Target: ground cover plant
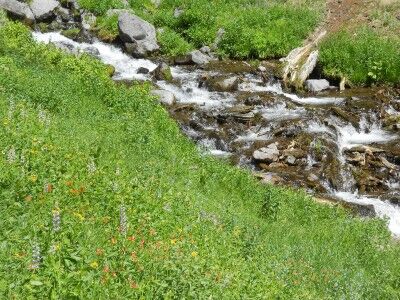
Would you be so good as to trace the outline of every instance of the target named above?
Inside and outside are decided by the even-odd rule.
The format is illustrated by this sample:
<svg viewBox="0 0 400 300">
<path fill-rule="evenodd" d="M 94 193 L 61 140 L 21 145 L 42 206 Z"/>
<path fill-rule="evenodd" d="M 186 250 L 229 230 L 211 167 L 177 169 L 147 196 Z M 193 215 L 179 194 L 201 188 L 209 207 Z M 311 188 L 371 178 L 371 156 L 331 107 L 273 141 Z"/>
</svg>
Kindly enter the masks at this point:
<svg viewBox="0 0 400 300">
<path fill-rule="evenodd" d="M 0 31 L 0 208 L 2 215 L 0 222 L 0 294 L 3 299 L 179 299 L 185 298 L 208 299 L 395 299 L 400 297 L 400 277 L 399 246 L 390 236 L 383 221 L 354 218 L 341 208 L 317 204 L 302 192 L 260 185 L 248 173 L 202 154 L 180 132 L 178 127 L 163 108 L 149 95 L 149 86 L 138 84 L 128 87 L 113 83 L 105 66 L 96 60 L 84 55 L 78 58 L 64 54 L 55 48 L 34 43 L 27 28 L 20 24 L 6 22 Z"/>
</svg>

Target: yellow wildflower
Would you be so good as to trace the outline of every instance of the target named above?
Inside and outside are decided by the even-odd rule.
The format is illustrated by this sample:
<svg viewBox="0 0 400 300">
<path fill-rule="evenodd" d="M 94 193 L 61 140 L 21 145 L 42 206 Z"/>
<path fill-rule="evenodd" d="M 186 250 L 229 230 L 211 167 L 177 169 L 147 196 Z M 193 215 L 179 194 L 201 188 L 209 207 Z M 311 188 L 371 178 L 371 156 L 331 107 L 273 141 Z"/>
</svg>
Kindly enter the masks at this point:
<svg viewBox="0 0 400 300">
<path fill-rule="evenodd" d="M 94 262 L 90 263 L 90 265 L 93 269 L 97 269 L 98 267 L 98 263 L 96 261 L 92 261 Z"/>
<path fill-rule="evenodd" d="M 73 215 L 79 219 L 81 221 L 85 220 L 85 217 L 81 214 L 77 212 L 74 212 Z"/>
<path fill-rule="evenodd" d="M 172 245 L 175 245 L 177 241 L 176 239 L 171 239 L 171 241 L 170 241 Z"/>
<path fill-rule="evenodd" d="M 193 257 L 197 257 L 198 256 L 198 252 L 194 251 L 191 253 L 192 258 Z"/>
<path fill-rule="evenodd" d="M 38 176 L 34 174 L 33 174 L 29 176 L 29 180 L 32 182 L 36 182 L 38 178 Z"/>
</svg>

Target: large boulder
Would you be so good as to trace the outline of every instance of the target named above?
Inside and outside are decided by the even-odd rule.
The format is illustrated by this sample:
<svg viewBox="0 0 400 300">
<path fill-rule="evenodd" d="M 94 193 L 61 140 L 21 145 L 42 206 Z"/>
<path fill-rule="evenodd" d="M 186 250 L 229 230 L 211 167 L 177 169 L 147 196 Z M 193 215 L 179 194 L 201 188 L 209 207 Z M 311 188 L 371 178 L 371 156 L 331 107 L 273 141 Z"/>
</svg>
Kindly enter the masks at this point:
<svg viewBox="0 0 400 300">
<path fill-rule="evenodd" d="M 159 98 L 160 102 L 166 105 L 173 105 L 175 102 L 176 101 L 175 96 L 172 92 L 159 89 L 161 90 L 152 90 L 151 93 Z"/>
<path fill-rule="evenodd" d="M 257 161 L 268 163 L 270 163 L 277 162 L 279 159 L 279 155 L 280 153 L 277 147 L 277 143 L 274 143 L 255 151 L 253 154 L 253 158 Z"/>
<path fill-rule="evenodd" d="M 329 81 L 328 81 L 325 79 L 309 79 L 311 80 L 306 80 L 305 85 L 307 90 L 311 92 L 317 92 L 325 90 L 330 88 L 330 86 Z"/>
<path fill-rule="evenodd" d="M 212 59 L 211 57 L 205 54 L 198 50 L 195 50 L 185 55 L 181 56 L 175 58 L 175 63 L 179 65 L 188 65 L 192 64 L 201 65 L 209 63 Z"/>
<path fill-rule="evenodd" d="M 21 18 L 33 23 L 35 19 L 34 15 L 30 9 L 28 4 L 19 2 L 15 0 L 0 0 L 0 8 L 5 10 L 12 15 L 18 18 Z"/>
<path fill-rule="evenodd" d="M 125 43 L 125 47 L 128 52 L 134 56 L 139 57 L 145 57 L 149 54 L 158 50 L 159 48 L 158 43 L 157 45 L 156 31 L 153 25 L 132 14 L 127 12 L 122 12 L 124 13 L 119 14 L 118 20 L 119 36 L 121 40 Z"/>
<path fill-rule="evenodd" d="M 223 76 L 215 76 L 217 77 L 213 77 L 206 79 L 205 84 L 208 88 L 209 90 L 219 92 L 233 92 L 237 90 L 239 85 L 239 81 L 240 81 L 238 76 L 233 76 L 229 77 Z"/>
<path fill-rule="evenodd" d="M 59 7 L 60 3 L 58 1 L 52 0 L 34 0 L 30 3 L 30 7 L 35 17 L 38 21 L 47 19 L 53 17 L 55 13 L 55 10 Z"/>
</svg>

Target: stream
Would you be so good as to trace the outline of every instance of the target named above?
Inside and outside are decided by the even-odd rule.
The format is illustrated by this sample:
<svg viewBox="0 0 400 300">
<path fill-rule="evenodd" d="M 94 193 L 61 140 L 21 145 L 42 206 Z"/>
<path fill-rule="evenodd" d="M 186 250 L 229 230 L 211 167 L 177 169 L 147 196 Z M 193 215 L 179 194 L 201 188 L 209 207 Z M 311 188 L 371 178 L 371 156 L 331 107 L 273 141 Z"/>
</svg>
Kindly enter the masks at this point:
<svg viewBox="0 0 400 300">
<path fill-rule="evenodd" d="M 245 62 L 215 61 L 203 67 L 195 66 L 171 66 L 173 81 L 155 80 L 150 74 L 159 64 L 149 60 L 132 58 L 116 46 L 96 41 L 92 43 L 78 43 L 55 32 L 46 33 L 32 32 L 36 41 L 46 43 L 51 42 L 73 51 L 89 52 L 105 63 L 115 66 L 114 81 L 152 80 L 154 85 L 175 97 L 175 103 L 166 106 L 171 115 L 179 124 L 184 134 L 194 141 L 202 151 L 248 169 L 263 182 L 290 186 L 304 189 L 318 198 L 344 202 L 356 207 L 367 216 L 376 216 L 387 219 L 389 230 L 396 236 L 400 236 L 400 140 L 399 130 L 400 116 L 400 99 L 389 95 L 384 91 L 376 89 L 357 89 L 341 92 L 333 89 L 314 95 L 298 95 L 286 91 L 279 81 L 270 76 L 265 79 L 256 68 Z M 144 68 L 148 70 L 149 75 L 139 71 Z"/>
</svg>

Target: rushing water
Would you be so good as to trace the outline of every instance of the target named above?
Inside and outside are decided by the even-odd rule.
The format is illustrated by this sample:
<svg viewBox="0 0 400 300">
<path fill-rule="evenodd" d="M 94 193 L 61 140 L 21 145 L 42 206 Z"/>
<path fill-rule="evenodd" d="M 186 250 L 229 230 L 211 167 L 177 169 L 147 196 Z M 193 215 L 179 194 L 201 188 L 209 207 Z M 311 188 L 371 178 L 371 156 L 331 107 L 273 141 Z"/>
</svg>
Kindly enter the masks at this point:
<svg viewBox="0 0 400 300">
<path fill-rule="evenodd" d="M 354 167 L 349 164 L 346 151 L 356 146 L 369 145 L 384 145 L 400 139 L 397 134 L 383 130 L 376 112 L 372 113 L 367 109 L 356 109 L 357 115 L 362 116 L 355 122 L 347 122 L 331 112 L 332 107 L 343 105 L 346 99 L 340 95 L 317 97 L 301 96 L 285 92 L 279 82 L 266 83 L 255 74 L 245 73 L 241 75 L 241 82 L 236 92 L 215 92 L 199 85 L 199 78 L 220 74 L 216 70 L 209 71 L 198 68 L 172 67 L 171 72 L 177 84 L 161 81 L 155 83 L 159 88 L 173 93 L 178 104 L 195 105 L 190 113 L 183 113 L 190 121 L 181 121 L 179 113 L 171 107 L 172 115 L 180 121 L 183 132 L 196 141 L 199 146 L 215 156 L 228 157 L 237 157 L 236 163 L 255 169 L 251 156 L 254 144 L 268 142 L 278 136 L 279 130 L 284 129 L 284 138 L 289 140 L 300 133 L 297 129 L 313 138 L 309 149 L 325 148 L 327 154 L 332 153 L 334 162 L 339 166 L 335 175 L 340 179 L 338 183 L 333 184 L 329 178 L 325 178 L 327 171 L 323 171 L 319 177 L 320 185 L 324 192 L 344 201 L 361 205 L 373 206 L 377 215 L 388 220 L 388 226 L 393 234 L 400 236 L 400 207 L 368 193 L 359 194 L 353 174 Z M 74 42 L 58 33 L 44 33 L 34 32 L 33 36 L 38 42 L 62 44 L 78 52 L 96 52 L 96 56 L 105 63 L 115 66 L 114 80 L 151 80 L 150 75 L 138 74 L 139 68 L 147 68 L 151 73 L 157 66 L 153 61 L 142 59 L 135 59 L 125 54 L 117 47 L 99 42 L 95 42 L 91 44 Z M 305 164 L 294 168 L 293 174 L 301 181 L 308 176 L 306 172 L 316 171 L 322 168 L 317 154 L 310 150 L 303 162 Z M 399 171 L 397 165 L 397 170 L 391 170 L 384 184 L 390 195 L 400 196 Z M 239 97 L 253 95 L 262 99 L 268 96 L 268 101 L 263 101 L 250 105 L 243 105 Z M 238 116 L 228 112 L 236 107 L 247 110 Z M 400 113 L 390 105 L 385 108 L 387 112 L 395 115 Z M 250 124 L 246 118 L 252 119 L 255 115 L 261 119 L 255 124 Z M 264 178 L 270 178 L 274 172 L 267 171 Z M 290 149 L 294 148 L 293 143 L 286 147 Z M 326 154 L 321 159 L 326 161 Z M 365 158 L 369 156 L 361 153 Z M 331 163 L 327 163 L 328 169 Z"/>
</svg>

